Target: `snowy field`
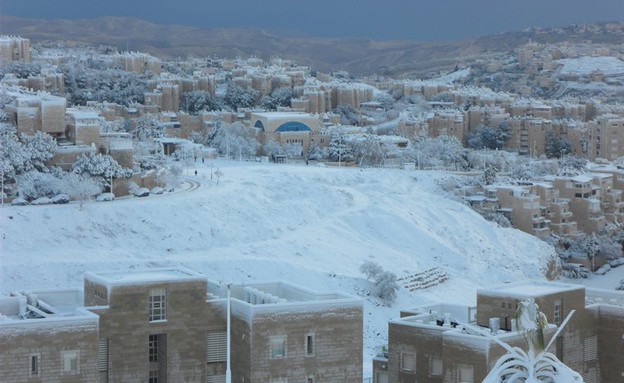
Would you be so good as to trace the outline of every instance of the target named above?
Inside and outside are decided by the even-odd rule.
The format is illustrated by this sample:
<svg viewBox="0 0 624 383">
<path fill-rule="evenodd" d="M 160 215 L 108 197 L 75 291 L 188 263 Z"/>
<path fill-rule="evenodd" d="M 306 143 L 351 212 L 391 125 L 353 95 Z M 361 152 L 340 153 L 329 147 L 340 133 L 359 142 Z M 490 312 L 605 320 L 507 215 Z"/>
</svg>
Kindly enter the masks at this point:
<svg viewBox="0 0 624 383">
<path fill-rule="evenodd" d="M 386 343 L 387 320 L 398 317 L 399 309 L 439 301 L 474 304 L 476 289 L 504 282 L 525 279 L 544 279 L 543 270 L 554 252 L 547 244 L 517 230 L 498 228 L 461 203 L 451 200 L 437 186 L 439 180 L 449 176 L 443 173 L 380 169 L 337 168 L 291 164 L 269 164 L 214 161 L 212 171 L 218 168 L 223 174 L 217 186 L 208 162 L 188 169 L 190 175 L 197 168 L 198 176 L 189 176 L 176 192 L 143 198 L 129 197 L 110 202 L 61 205 L 13 207 L 5 205 L 0 211 L 0 294 L 14 290 L 68 287 L 81 288 L 85 271 L 107 271 L 182 265 L 200 272 L 213 281 L 241 283 L 284 279 L 317 290 L 341 290 L 363 298 L 365 306 L 365 376 L 370 376 L 370 361 L 377 347 Z M 411 291 L 401 287 L 393 307 L 386 307 L 369 292 L 375 288 L 358 270 L 362 263 L 370 260 L 401 277 L 435 268 L 449 276 L 444 283 L 422 290 Z M 600 280 L 608 287 L 607 277 L 620 282 L 614 272 Z"/>
</svg>

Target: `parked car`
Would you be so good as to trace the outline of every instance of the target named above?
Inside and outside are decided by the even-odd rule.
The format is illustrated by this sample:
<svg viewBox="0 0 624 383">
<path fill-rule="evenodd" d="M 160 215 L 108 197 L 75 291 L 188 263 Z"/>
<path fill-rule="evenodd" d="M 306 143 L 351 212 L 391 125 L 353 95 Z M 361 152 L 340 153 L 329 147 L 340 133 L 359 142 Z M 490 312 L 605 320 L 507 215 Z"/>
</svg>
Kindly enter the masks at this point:
<svg viewBox="0 0 624 383">
<path fill-rule="evenodd" d="M 29 204 L 28 201 L 22 198 L 16 198 L 12 200 L 11 205 L 16 206 L 24 206 Z"/>
<path fill-rule="evenodd" d="M 46 197 L 41 197 L 31 201 L 31 205 L 41 205 L 52 204 L 52 200 L 50 198 Z"/>
<path fill-rule="evenodd" d="M 150 192 L 149 189 L 145 188 L 139 188 L 135 190 L 134 189 L 133 195 L 137 197 L 144 197 L 149 196 Z"/>
<path fill-rule="evenodd" d="M 115 197 L 113 193 L 102 193 L 96 197 L 96 202 L 105 202 L 112 201 L 116 198 Z"/>
<path fill-rule="evenodd" d="M 65 204 L 69 203 L 70 199 L 70 197 L 66 194 L 59 194 L 51 198 L 51 202 L 54 204 Z"/>
</svg>

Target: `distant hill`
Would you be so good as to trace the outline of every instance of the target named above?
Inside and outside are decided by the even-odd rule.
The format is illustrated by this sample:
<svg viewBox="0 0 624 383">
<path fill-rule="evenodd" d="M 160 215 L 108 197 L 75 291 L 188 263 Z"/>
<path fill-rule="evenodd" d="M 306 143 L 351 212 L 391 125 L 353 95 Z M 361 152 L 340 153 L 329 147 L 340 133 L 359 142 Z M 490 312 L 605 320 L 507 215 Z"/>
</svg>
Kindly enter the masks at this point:
<svg viewBox="0 0 624 383">
<path fill-rule="evenodd" d="M 535 28 L 521 32 L 508 33 L 458 41 L 436 42 L 410 41 L 379 41 L 368 39 L 338 39 L 300 36 L 286 33 L 272 33 L 257 29 L 202 29 L 178 25 L 161 25 L 134 18 L 122 17 L 105 17 L 93 19 L 71 20 L 58 19 L 50 20 L 20 18 L 0 14 L 0 33 L 19 35 L 30 38 L 32 42 L 64 41 L 112 46 L 120 50 L 132 50 L 146 52 L 161 58 L 169 58 L 193 56 L 200 57 L 244 57 L 255 56 L 266 60 L 277 56 L 295 61 L 322 71 L 345 70 L 355 74 L 368 74 L 377 73 L 400 77 L 424 77 L 433 72 L 445 71 L 459 64 L 465 64 L 491 52 L 508 51 L 531 40 L 539 42 L 588 41 L 617 43 L 621 39 L 624 26 L 620 23 L 545 29 Z"/>
</svg>

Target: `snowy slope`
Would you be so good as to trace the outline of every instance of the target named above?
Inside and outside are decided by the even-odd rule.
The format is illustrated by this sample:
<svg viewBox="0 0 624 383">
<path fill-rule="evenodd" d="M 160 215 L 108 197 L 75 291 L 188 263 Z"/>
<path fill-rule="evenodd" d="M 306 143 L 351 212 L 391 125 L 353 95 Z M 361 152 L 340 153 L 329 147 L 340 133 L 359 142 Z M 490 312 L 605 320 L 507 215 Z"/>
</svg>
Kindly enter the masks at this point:
<svg viewBox="0 0 624 383">
<path fill-rule="evenodd" d="M 198 165 L 199 175 L 174 193 L 144 198 L 127 198 L 105 203 L 87 203 L 81 211 L 78 204 L 16 207 L 6 206 L 0 210 L 0 293 L 18 289 L 35 289 L 61 287 L 82 287 L 82 274 L 89 270 L 125 270 L 130 268 L 183 265 L 203 273 L 211 280 L 238 282 L 284 279 L 318 290 L 338 289 L 362 297 L 365 301 L 365 360 L 370 360 L 375 347 L 384 343 L 388 319 L 398 316 L 399 309 L 439 300 L 474 303 L 476 289 L 497 283 L 528 278 L 544 279 L 543 270 L 554 252 L 548 245 L 520 231 L 496 227 L 462 204 L 447 198 L 435 182 L 445 174 L 385 169 L 330 168 L 313 166 L 226 162 L 214 162 L 223 172 L 219 185 L 210 180 L 210 164 Z M 448 274 L 449 280 L 437 286 L 414 292 L 401 288 L 397 302 L 388 308 L 366 293 L 374 288 L 357 269 L 366 260 L 372 260 L 401 277 L 437 267 Z"/>
</svg>

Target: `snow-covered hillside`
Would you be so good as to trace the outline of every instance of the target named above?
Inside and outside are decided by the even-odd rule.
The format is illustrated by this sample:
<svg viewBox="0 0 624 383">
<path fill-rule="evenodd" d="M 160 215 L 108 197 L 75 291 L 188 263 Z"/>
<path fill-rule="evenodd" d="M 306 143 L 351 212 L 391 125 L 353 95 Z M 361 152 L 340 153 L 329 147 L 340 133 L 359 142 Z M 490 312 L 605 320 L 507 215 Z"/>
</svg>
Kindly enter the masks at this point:
<svg viewBox="0 0 624 383">
<path fill-rule="evenodd" d="M 462 204 L 450 199 L 436 185 L 446 174 L 386 169 L 333 168 L 314 166 L 227 162 L 214 162 L 213 171 L 219 168 L 223 174 L 218 185 L 211 179 L 209 163 L 197 165 L 198 176 L 193 176 L 173 193 L 143 198 L 125 198 L 110 202 L 85 204 L 81 210 L 78 204 L 14 207 L 5 205 L 0 211 L 1 252 L 0 257 L 0 294 L 15 290 L 82 286 L 82 274 L 89 269 L 94 271 L 182 265 L 203 273 L 211 280 L 239 282 L 285 279 L 318 290 L 338 289 L 362 297 L 365 302 L 365 360 L 370 360 L 375 347 L 384 343 L 388 319 L 398 316 L 399 309 L 439 300 L 474 303 L 476 289 L 497 283 L 528 278 L 544 279 L 543 271 L 555 252 L 547 244 L 517 230 L 498 228 Z M 446 282 L 427 289 L 411 291 L 401 287 L 393 307 L 384 307 L 374 296 L 366 294 L 374 288 L 357 269 L 368 259 L 376 262 L 401 278 L 436 267 L 450 277 Z"/>
</svg>

